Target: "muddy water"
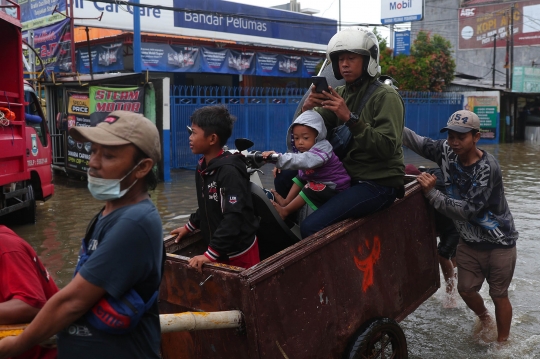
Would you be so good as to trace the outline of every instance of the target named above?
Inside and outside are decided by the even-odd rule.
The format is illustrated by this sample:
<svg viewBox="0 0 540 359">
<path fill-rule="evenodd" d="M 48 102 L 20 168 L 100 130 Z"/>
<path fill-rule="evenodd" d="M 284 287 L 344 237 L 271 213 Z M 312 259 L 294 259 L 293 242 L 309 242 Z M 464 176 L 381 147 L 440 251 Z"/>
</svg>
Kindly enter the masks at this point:
<svg viewBox="0 0 540 359">
<path fill-rule="evenodd" d="M 410 358 L 540 358 L 540 276 L 537 269 L 540 258 L 540 243 L 537 239 L 540 232 L 540 160 L 540 147 L 524 143 L 483 146 L 500 161 L 508 201 L 520 235 L 517 247 L 518 257 L 514 278 L 508 293 L 514 309 L 510 342 L 501 348 L 474 338 L 472 334 L 475 323 L 474 315 L 458 297 L 457 308 L 443 309 L 445 294 L 441 289 L 405 320 L 401 324 L 407 338 Z M 60 287 L 64 286 L 70 281 L 76 262 L 80 240 L 91 217 L 101 208 L 102 204 L 91 197 L 84 182 L 57 175 L 55 179 L 55 196 L 46 203 L 38 204 L 38 223 L 34 225 L 19 226 L 12 228 L 34 247 Z M 185 222 L 187 215 L 196 208 L 194 190 L 194 175 L 192 171 L 173 172 L 171 183 L 161 183 L 151 195 L 161 214 L 165 234 Z M 406 163 L 429 166 L 434 165 L 408 151 L 405 155 Z M 481 291 L 488 304 L 488 308 L 493 312 L 493 306 L 485 284 Z M 264 184 L 271 187 L 271 172 L 267 168 L 262 179 Z"/>
</svg>

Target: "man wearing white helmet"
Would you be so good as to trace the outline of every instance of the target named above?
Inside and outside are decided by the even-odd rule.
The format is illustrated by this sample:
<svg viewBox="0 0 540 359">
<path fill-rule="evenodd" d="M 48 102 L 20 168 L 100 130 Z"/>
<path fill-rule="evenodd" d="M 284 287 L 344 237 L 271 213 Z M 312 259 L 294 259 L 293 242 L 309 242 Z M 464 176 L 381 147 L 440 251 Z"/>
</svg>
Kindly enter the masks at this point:
<svg viewBox="0 0 540 359">
<path fill-rule="evenodd" d="M 329 133 L 336 127 L 345 123 L 349 128 L 353 136 L 348 146 L 346 155 L 342 161 L 352 180 L 350 188 L 333 197 L 302 223 L 301 228 L 302 236 L 306 237 L 332 224 L 347 218 L 359 218 L 388 207 L 403 193 L 404 168 L 402 146 L 402 135 L 404 124 L 404 107 L 402 99 L 392 86 L 377 82 L 380 75 L 378 40 L 372 32 L 360 27 L 352 27 L 339 32 L 330 39 L 327 50 L 327 58 L 331 63 L 335 79 L 345 79 L 346 84 L 316 94 L 314 86 L 303 104 L 302 111 L 314 109 L 322 115 Z M 365 95 L 370 91 L 374 92 L 364 98 L 368 99 L 360 114 L 358 110 Z"/>
</svg>

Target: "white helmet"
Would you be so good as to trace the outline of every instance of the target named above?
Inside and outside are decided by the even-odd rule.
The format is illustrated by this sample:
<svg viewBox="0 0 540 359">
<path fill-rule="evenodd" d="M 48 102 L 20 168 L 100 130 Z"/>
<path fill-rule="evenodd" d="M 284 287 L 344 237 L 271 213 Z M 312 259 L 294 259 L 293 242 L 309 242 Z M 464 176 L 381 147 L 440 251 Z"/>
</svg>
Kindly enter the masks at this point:
<svg viewBox="0 0 540 359">
<path fill-rule="evenodd" d="M 351 27 L 343 30 L 334 35 L 329 42 L 326 54 L 327 59 L 331 62 L 335 78 L 339 80 L 343 78 L 339 70 L 338 57 L 340 53 L 346 52 L 350 52 L 369 57 L 368 64 L 364 64 L 364 69 L 372 78 L 380 71 L 379 60 L 379 44 L 375 35 L 370 31 L 361 27 Z"/>
</svg>

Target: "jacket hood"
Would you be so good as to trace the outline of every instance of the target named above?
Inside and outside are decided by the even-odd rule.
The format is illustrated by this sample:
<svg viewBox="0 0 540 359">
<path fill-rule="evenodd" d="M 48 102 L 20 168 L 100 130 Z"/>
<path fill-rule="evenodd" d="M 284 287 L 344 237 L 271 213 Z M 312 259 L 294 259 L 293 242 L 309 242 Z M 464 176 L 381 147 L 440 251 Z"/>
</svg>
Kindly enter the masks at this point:
<svg viewBox="0 0 540 359">
<path fill-rule="evenodd" d="M 323 119 L 321 115 L 317 112 L 312 110 L 308 110 L 299 115 L 294 121 L 289 128 L 287 134 L 287 147 L 290 152 L 298 152 L 294 145 L 294 142 L 292 132 L 293 127 L 298 124 L 303 125 L 310 127 L 314 129 L 318 132 L 315 143 L 319 142 L 326 139 L 327 133 L 326 127 Z"/>
<path fill-rule="evenodd" d="M 245 174 L 249 179 L 246 169 L 246 163 L 242 154 L 238 153 L 234 154 L 226 151 L 217 157 L 211 160 L 207 167 L 204 171 L 204 174 L 212 174 L 212 172 L 220 167 L 227 165 L 231 165 L 239 169 L 241 173 Z M 199 160 L 201 161 L 204 159 L 202 158 Z"/>
</svg>

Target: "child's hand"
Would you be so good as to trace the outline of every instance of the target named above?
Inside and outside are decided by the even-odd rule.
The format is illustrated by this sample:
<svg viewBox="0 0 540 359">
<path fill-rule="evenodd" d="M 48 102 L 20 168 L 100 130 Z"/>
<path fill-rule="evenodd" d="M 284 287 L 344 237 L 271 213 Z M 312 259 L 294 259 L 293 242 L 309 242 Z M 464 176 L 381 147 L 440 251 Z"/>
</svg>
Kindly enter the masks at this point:
<svg viewBox="0 0 540 359">
<path fill-rule="evenodd" d="M 274 201 L 278 204 L 283 207 L 285 207 L 288 203 L 278 192 L 273 189 L 271 189 L 272 194 L 273 192 L 274 197 Z"/>
<path fill-rule="evenodd" d="M 188 263 L 190 267 L 197 269 L 201 274 L 202 272 L 202 267 L 204 263 L 212 262 L 204 255 L 199 255 L 191 258 Z"/>
<path fill-rule="evenodd" d="M 170 235 L 177 234 L 179 234 L 178 235 L 173 242 L 178 243 L 182 237 L 186 235 L 186 234 L 190 232 L 183 226 L 171 231 Z"/>
<path fill-rule="evenodd" d="M 281 169 L 279 169 L 276 167 L 275 167 L 272 169 L 273 177 L 276 178 L 276 175 L 279 173 L 281 173 Z"/>
<path fill-rule="evenodd" d="M 262 156 L 265 161 L 268 157 L 269 156 L 276 153 L 275 151 L 264 151 L 263 153 L 262 151 Z"/>
</svg>

